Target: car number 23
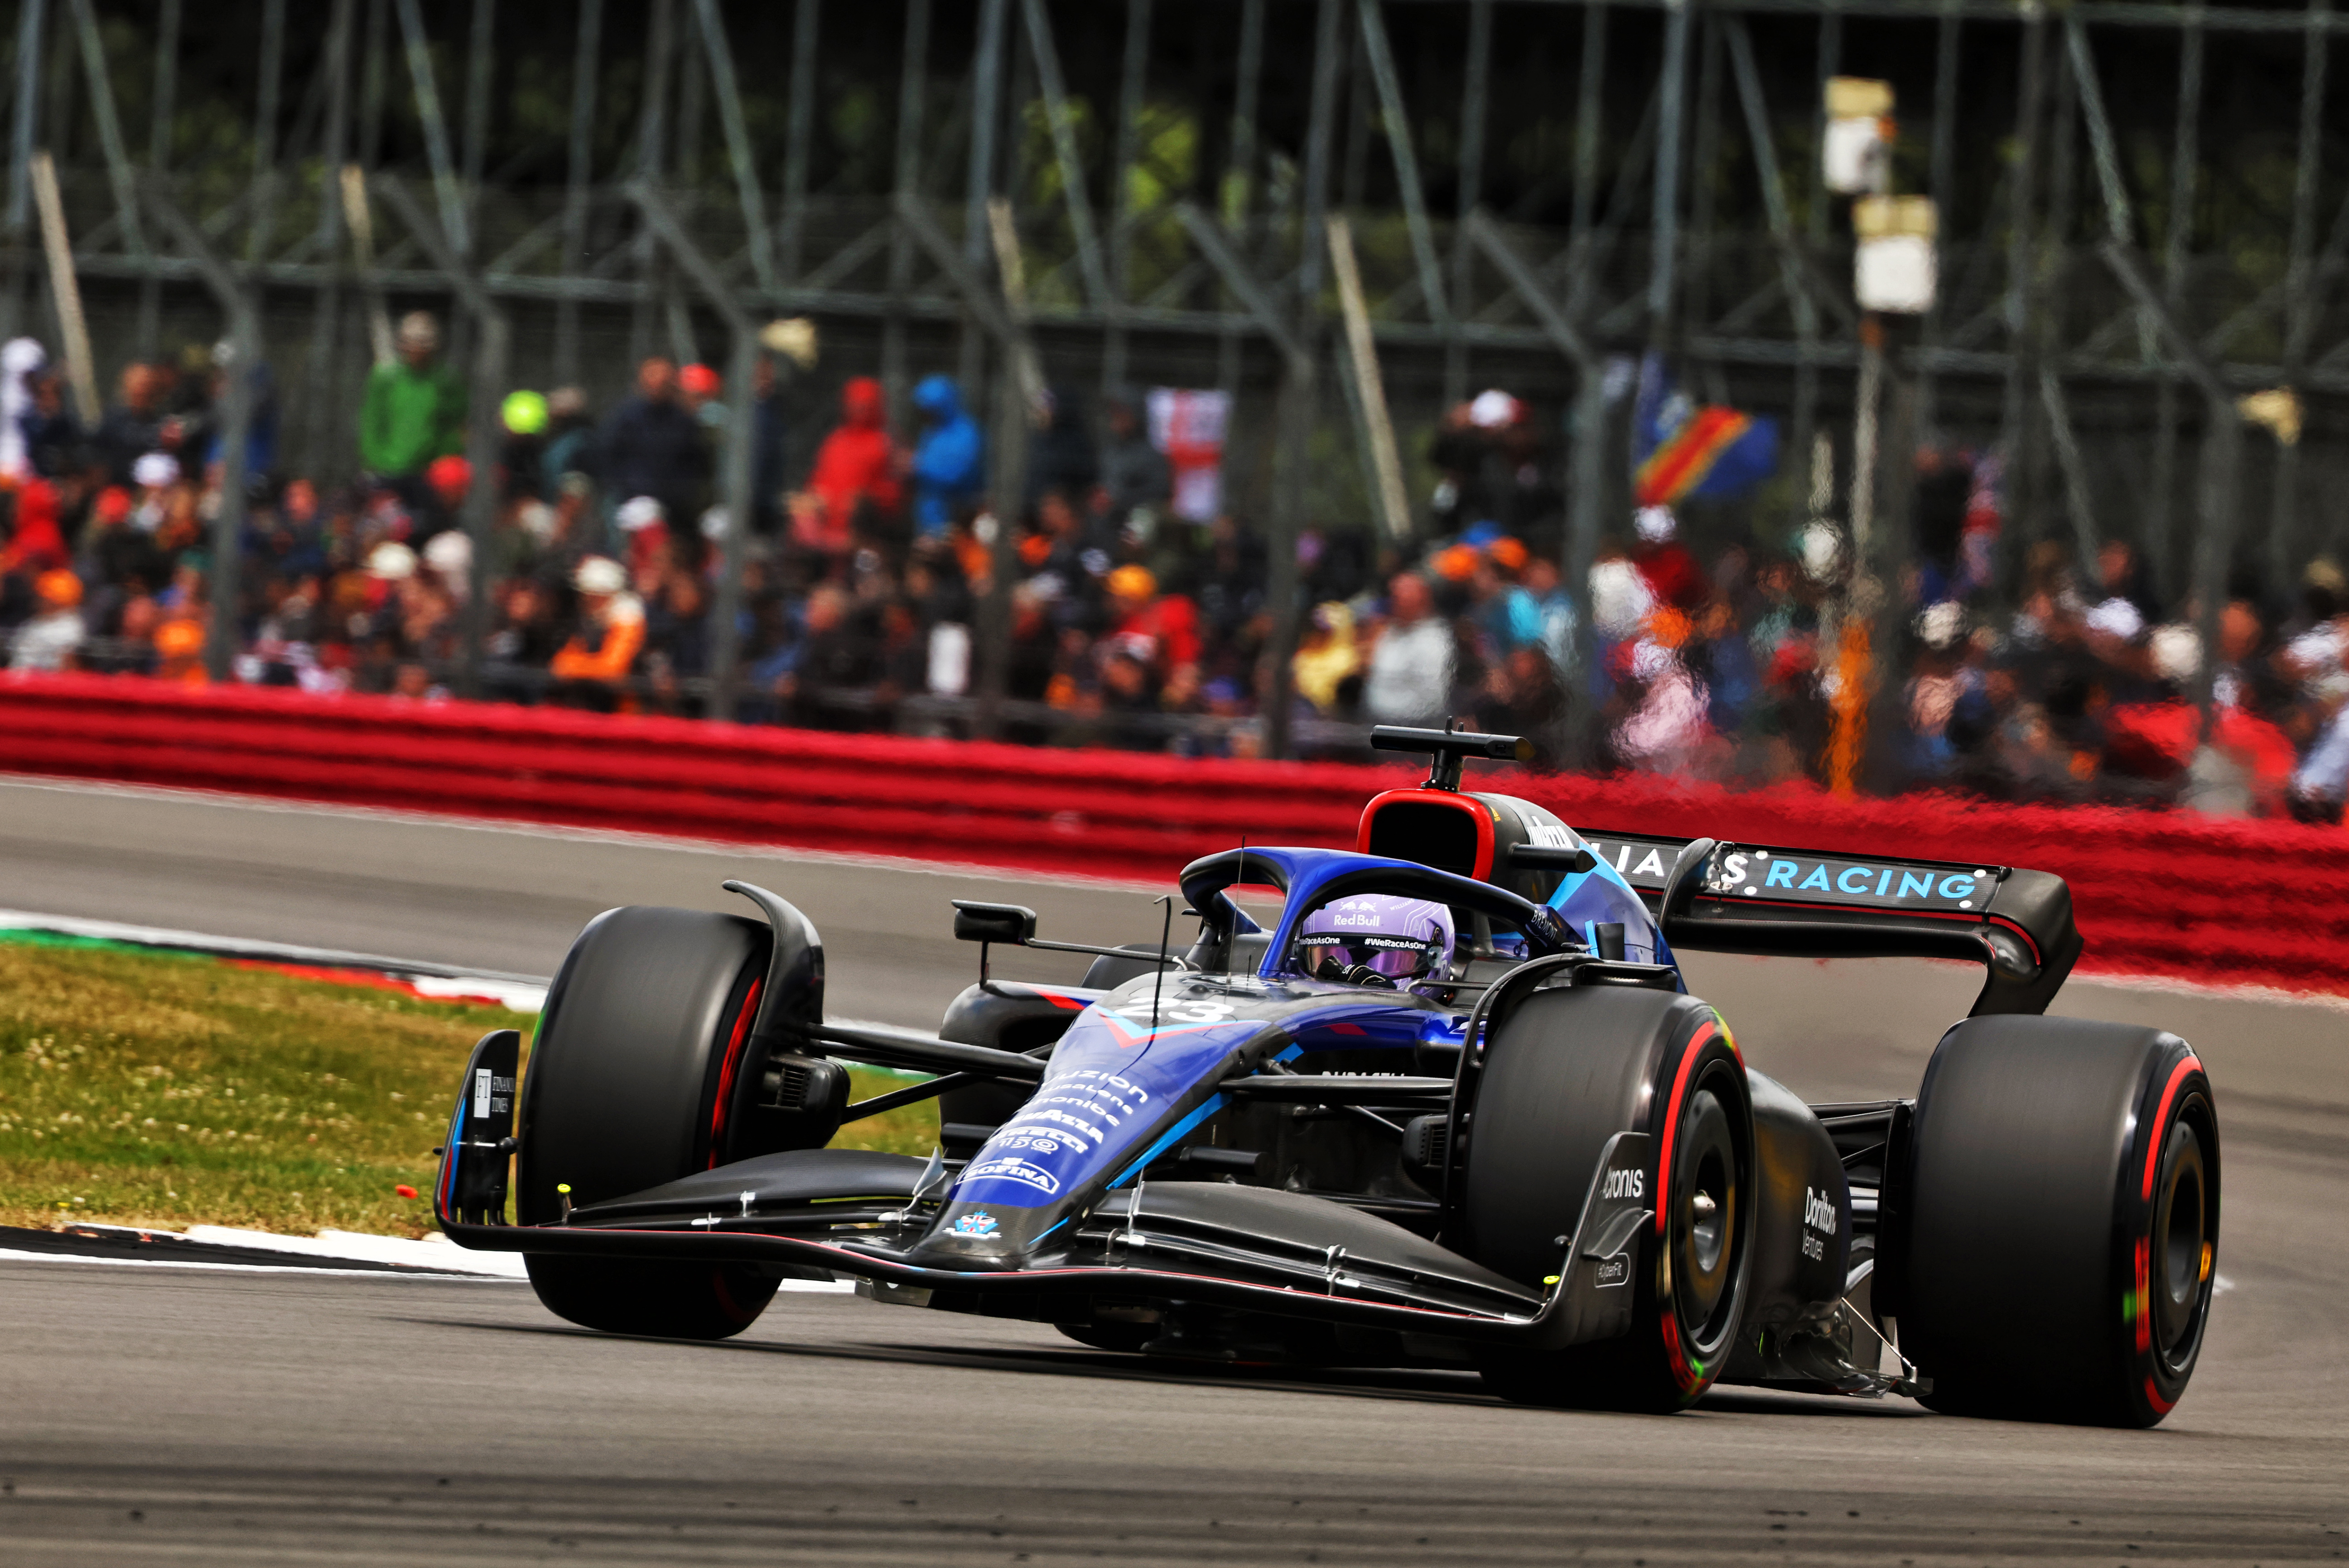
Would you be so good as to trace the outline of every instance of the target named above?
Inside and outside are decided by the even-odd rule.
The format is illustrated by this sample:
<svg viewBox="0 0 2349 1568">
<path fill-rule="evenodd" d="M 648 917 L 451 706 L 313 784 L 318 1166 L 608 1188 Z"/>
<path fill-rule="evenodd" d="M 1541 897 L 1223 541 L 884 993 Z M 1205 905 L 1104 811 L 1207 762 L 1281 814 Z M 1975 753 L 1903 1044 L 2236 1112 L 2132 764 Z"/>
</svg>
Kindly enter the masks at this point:
<svg viewBox="0 0 2349 1568">
<path fill-rule="evenodd" d="M 1205 1024 L 1224 1022 L 1233 1017 L 1236 1010 L 1230 1002 L 1210 998 L 1165 999 L 1155 1004 L 1146 998 L 1112 1010 L 1122 1018 L 1149 1026 L 1154 1013 L 1159 1023 Z"/>
</svg>

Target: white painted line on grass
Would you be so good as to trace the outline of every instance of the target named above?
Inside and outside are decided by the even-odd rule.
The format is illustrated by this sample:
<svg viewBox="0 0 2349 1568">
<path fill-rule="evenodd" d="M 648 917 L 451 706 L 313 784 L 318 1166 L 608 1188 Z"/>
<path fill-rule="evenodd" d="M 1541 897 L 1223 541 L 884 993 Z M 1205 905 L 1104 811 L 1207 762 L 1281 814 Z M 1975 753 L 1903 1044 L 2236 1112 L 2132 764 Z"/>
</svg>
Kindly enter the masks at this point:
<svg viewBox="0 0 2349 1568">
<path fill-rule="evenodd" d="M 534 1012 L 543 1008 L 547 979 L 501 971 L 468 972 L 448 965 L 85 918 L 49 915 L 33 911 L 0 909 L 0 929 L 26 930 L 307 967 L 359 969 L 396 977 L 424 995 L 448 1000 L 474 999 L 496 1002 L 516 1012 Z"/>
</svg>

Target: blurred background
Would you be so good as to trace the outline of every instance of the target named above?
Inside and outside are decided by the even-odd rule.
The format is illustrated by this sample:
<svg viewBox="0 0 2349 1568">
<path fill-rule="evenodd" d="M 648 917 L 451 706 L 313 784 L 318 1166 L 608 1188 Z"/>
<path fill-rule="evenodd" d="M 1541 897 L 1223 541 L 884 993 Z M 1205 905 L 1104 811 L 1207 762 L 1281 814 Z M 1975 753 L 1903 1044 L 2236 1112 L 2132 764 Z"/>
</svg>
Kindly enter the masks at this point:
<svg viewBox="0 0 2349 1568">
<path fill-rule="evenodd" d="M 2342 569 L 2349 379 L 2349 114 L 2328 80 L 2333 11 L 2094 3 L 2055 11 L 1971 0 L 1601 5 L 1535 0 L 791 0 L 17 1 L 0 9 L 8 166 L 0 264 L 0 630 L 11 669 L 504 702 L 1196 755 L 1361 759 L 1369 723 L 1458 721 L 1534 737 L 1547 765 L 1727 784 L 2116 802 L 2337 821 L 2349 776 L 2349 583 Z"/>
</svg>

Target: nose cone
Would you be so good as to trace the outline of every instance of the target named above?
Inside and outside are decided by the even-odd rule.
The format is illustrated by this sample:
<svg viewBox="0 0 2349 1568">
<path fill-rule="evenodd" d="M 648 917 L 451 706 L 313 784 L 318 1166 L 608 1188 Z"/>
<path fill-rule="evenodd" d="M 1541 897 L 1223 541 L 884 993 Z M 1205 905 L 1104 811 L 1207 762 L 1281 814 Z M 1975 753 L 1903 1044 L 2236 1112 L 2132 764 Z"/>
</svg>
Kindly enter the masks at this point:
<svg viewBox="0 0 2349 1568">
<path fill-rule="evenodd" d="M 1011 1272 L 1023 1267 L 1035 1242 L 1054 1226 L 1058 1210 L 1025 1208 L 983 1203 L 955 1202 L 947 1204 L 927 1235 L 909 1252 L 907 1262 L 923 1267 L 968 1272 Z"/>
</svg>

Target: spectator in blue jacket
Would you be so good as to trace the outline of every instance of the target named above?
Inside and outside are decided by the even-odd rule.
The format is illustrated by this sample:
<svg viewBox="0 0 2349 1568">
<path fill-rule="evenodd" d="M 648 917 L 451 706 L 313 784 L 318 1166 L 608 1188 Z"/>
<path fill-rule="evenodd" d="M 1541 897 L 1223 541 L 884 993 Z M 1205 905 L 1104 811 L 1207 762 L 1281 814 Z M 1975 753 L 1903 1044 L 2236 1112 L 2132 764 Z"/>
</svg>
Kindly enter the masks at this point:
<svg viewBox="0 0 2349 1568">
<path fill-rule="evenodd" d="M 984 441 L 978 426 L 962 409 L 957 387 L 951 378 L 939 373 L 926 378 L 916 387 L 912 400 L 924 424 L 916 441 L 910 472 L 914 495 L 915 519 L 920 535 L 941 536 L 948 531 L 958 509 L 979 499 L 985 482 Z"/>
</svg>

